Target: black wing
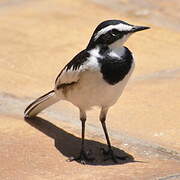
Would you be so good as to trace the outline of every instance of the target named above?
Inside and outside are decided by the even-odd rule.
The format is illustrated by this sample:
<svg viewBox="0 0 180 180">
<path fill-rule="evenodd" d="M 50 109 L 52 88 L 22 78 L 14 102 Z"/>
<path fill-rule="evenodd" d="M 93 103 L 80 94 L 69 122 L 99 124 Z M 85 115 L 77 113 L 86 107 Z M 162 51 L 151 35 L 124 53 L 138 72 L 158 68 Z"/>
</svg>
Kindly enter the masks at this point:
<svg viewBox="0 0 180 180">
<path fill-rule="evenodd" d="M 83 64 L 86 62 L 88 57 L 89 57 L 89 53 L 85 50 L 83 50 L 74 57 L 63 69 L 57 77 L 55 83 L 56 87 L 62 87 L 67 84 L 67 85 L 70 84 L 77 82 L 79 80 L 79 76 L 80 72 L 84 70 Z"/>
</svg>

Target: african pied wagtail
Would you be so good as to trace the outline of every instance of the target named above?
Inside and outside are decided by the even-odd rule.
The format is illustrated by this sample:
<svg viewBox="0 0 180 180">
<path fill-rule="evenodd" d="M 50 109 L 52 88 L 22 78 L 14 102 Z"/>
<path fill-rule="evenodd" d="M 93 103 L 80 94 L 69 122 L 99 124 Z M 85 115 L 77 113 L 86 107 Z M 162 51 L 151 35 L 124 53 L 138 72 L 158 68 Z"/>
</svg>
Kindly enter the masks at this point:
<svg viewBox="0 0 180 180">
<path fill-rule="evenodd" d="M 92 160 L 88 156 L 84 149 L 84 137 L 85 131 L 86 111 L 90 109 L 93 105 L 101 107 L 100 118 L 107 142 L 109 148 L 107 152 L 104 149 L 104 154 L 108 155 L 114 162 L 117 162 L 117 156 L 113 153 L 107 131 L 105 122 L 108 109 L 118 100 L 134 68 L 134 60 L 132 54 L 128 48 L 123 45 L 130 35 L 138 31 L 149 29 L 149 27 L 141 26 L 135 26 L 119 20 L 108 20 L 99 24 L 95 30 L 86 49 L 85 49 L 75 56 L 64 68 L 58 76 L 55 82 L 55 89 L 37 99 L 26 108 L 25 112 L 25 118 L 30 118 L 37 115 L 41 111 L 60 100 L 67 100 L 79 108 L 80 112 L 80 119 L 82 123 L 82 139 L 81 150 L 79 156 L 70 160 L 80 160 L 81 163 L 85 163 L 86 160 Z"/>
</svg>

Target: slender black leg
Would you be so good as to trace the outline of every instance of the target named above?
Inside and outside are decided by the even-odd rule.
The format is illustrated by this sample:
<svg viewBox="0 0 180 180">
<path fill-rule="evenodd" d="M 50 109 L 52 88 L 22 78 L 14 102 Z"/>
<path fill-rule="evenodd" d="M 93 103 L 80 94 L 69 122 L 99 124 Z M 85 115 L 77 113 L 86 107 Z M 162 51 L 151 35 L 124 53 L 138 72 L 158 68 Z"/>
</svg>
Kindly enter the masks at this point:
<svg viewBox="0 0 180 180">
<path fill-rule="evenodd" d="M 111 159 L 116 163 L 118 163 L 117 158 L 123 160 L 127 159 L 125 158 L 127 157 L 122 157 L 115 155 L 112 149 L 108 133 L 106 126 L 105 120 L 106 122 L 106 117 L 108 109 L 102 108 L 100 116 L 100 119 L 103 129 L 106 139 L 108 147 L 108 150 L 106 150 L 102 148 L 101 149 L 104 155 L 105 156 L 106 156 L 104 160 L 108 160 Z"/>
<path fill-rule="evenodd" d="M 84 144 L 85 130 L 85 123 L 86 119 L 81 119 L 82 125 L 82 132 L 81 136 L 82 134 L 81 138 L 82 136 L 81 141 L 81 151 L 84 151 Z"/>
<path fill-rule="evenodd" d="M 111 144 L 109 138 L 109 136 L 107 130 L 105 121 L 101 121 L 101 122 L 105 135 L 108 146 L 109 149 L 111 149 Z"/>
<path fill-rule="evenodd" d="M 89 151 L 90 152 L 85 152 L 84 144 L 85 130 L 86 115 L 85 112 L 80 110 L 80 118 L 82 125 L 82 131 L 81 136 L 82 134 L 81 139 L 81 147 L 80 154 L 76 157 L 71 157 L 70 156 L 69 161 L 71 161 L 75 160 L 80 161 L 81 164 L 86 164 L 86 161 L 91 161 L 95 159 L 92 157 L 91 156 L 91 152 Z"/>
</svg>

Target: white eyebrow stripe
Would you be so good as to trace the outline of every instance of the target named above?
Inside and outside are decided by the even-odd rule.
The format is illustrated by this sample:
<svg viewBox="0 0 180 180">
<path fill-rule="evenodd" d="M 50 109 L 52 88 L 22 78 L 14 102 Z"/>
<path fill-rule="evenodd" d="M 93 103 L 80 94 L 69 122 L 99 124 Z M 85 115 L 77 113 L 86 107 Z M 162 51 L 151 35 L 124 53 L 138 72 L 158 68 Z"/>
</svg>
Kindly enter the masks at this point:
<svg viewBox="0 0 180 180">
<path fill-rule="evenodd" d="M 116 25 L 110 25 L 100 30 L 95 36 L 95 40 L 101 36 L 101 35 L 106 33 L 110 30 L 112 29 L 116 29 L 120 31 L 129 31 L 133 28 L 132 27 L 131 25 L 123 24 L 118 24 Z"/>
</svg>

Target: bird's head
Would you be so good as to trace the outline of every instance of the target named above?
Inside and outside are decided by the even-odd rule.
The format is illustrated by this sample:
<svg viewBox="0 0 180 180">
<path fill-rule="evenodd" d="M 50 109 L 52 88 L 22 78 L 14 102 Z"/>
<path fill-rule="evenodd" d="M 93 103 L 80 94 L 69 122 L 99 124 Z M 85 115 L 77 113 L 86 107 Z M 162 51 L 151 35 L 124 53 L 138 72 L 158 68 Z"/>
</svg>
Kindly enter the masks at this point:
<svg viewBox="0 0 180 180">
<path fill-rule="evenodd" d="M 88 49 L 93 48 L 98 45 L 108 46 L 109 47 L 118 46 L 122 46 L 129 36 L 136 32 L 148 29 L 151 27 L 142 26 L 138 26 L 132 25 L 120 20 L 108 20 L 99 24 L 95 30 L 88 45 Z"/>
</svg>

